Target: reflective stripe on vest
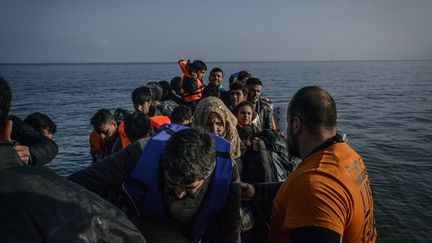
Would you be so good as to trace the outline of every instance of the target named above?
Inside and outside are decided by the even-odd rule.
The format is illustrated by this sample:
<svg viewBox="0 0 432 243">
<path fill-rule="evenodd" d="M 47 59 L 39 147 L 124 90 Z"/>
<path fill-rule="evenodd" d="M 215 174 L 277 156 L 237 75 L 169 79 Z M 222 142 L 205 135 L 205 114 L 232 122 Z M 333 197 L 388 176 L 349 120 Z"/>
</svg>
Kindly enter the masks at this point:
<svg viewBox="0 0 432 243">
<path fill-rule="evenodd" d="M 144 149 L 138 162 L 129 180 L 123 183 L 123 188 L 133 203 L 139 215 L 147 219 L 163 221 L 169 218 L 169 213 L 167 210 L 161 193 L 159 163 L 160 155 L 166 143 L 172 134 L 184 129 L 191 129 L 188 127 L 173 124 L 171 125 L 165 125 L 160 128 L 157 134 L 152 137 Z M 231 179 L 232 167 L 232 162 L 229 154 L 230 148 L 229 142 L 223 138 L 211 135 L 217 152 L 216 165 L 201 205 L 196 213 L 191 231 L 189 237 L 192 242 L 198 242 L 204 234 L 209 216 L 217 212 L 225 203 L 228 193 Z"/>
</svg>

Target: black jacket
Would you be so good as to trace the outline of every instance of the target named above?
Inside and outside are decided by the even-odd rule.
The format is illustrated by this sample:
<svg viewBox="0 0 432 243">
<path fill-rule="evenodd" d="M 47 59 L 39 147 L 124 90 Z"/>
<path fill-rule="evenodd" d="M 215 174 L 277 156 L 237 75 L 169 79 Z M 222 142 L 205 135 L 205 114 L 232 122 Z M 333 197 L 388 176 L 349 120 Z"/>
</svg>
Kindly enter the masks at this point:
<svg viewBox="0 0 432 243">
<path fill-rule="evenodd" d="M 47 163 L 54 159 L 58 152 L 58 147 L 56 143 L 52 140 L 46 137 L 25 123 L 19 118 L 15 116 L 11 115 L 10 118 L 13 122 L 13 127 L 11 137 L 13 139 L 20 143 L 18 144 L 24 145 L 29 147 L 31 157 L 30 164 L 33 165 L 42 165 Z"/>
<path fill-rule="evenodd" d="M 3 242 L 142 242 L 146 242 L 142 235 L 120 210 L 116 208 L 96 195 L 73 183 L 59 176 L 48 168 L 43 166 L 23 166 L 11 143 L 4 141 L 0 141 L 0 234 Z"/>
<path fill-rule="evenodd" d="M 104 159 L 94 167 L 88 167 L 71 175 L 69 179 L 85 187 L 89 190 L 97 193 L 101 195 L 105 195 L 107 191 L 114 186 L 118 185 L 127 180 L 133 171 L 141 155 L 141 153 L 148 139 L 141 139 L 130 145 L 124 149 Z M 210 218 L 207 225 L 207 229 L 202 242 L 237 242 L 240 231 L 240 216 L 239 212 L 240 198 L 240 188 L 237 168 L 234 166 L 233 171 L 232 181 L 226 202 L 222 209 L 217 214 Z M 136 220 L 133 220 L 140 229 L 145 226 Z M 136 215 L 131 215 L 131 219 L 137 218 Z M 142 232 L 147 231 L 144 228 Z"/>
<path fill-rule="evenodd" d="M 275 129 L 273 125 L 273 107 L 269 100 L 265 98 L 261 98 L 255 103 L 255 107 L 254 111 L 258 114 L 261 121 L 260 124 L 262 124 L 261 130 L 268 129 Z"/>
</svg>

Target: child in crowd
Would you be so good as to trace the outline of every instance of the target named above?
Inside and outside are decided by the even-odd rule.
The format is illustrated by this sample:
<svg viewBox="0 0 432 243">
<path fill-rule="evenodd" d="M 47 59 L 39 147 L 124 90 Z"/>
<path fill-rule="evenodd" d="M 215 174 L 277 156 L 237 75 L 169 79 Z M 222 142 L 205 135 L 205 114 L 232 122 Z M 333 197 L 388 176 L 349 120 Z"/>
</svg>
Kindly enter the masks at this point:
<svg viewBox="0 0 432 243">
<path fill-rule="evenodd" d="M 181 81 L 182 97 L 188 104 L 192 105 L 197 103 L 202 97 L 202 93 L 204 85 L 203 81 L 202 81 L 204 77 L 207 70 L 207 66 L 204 62 L 200 60 L 196 60 L 192 63 L 188 60 L 179 60 L 178 63 L 183 74 L 182 80 Z"/>
<path fill-rule="evenodd" d="M 235 106 L 234 113 L 238 121 L 237 128 L 242 143 L 248 147 L 253 145 L 252 141 L 254 134 L 260 131 L 259 119 L 257 114 L 253 111 L 254 104 L 248 101 L 244 101 Z M 254 150 L 258 150 L 257 148 Z"/>
</svg>

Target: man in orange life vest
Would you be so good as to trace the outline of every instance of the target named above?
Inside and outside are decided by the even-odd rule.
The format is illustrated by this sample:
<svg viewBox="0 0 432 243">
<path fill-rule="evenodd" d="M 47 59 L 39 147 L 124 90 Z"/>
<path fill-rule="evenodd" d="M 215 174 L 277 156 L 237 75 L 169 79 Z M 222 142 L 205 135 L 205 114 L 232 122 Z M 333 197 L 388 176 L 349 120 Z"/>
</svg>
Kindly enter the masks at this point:
<svg viewBox="0 0 432 243">
<path fill-rule="evenodd" d="M 181 85 L 182 91 L 183 89 L 182 98 L 189 104 L 193 104 L 197 102 L 201 99 L 204 86 L 202 81 L 204 77 L 207 70 L 207 66 L 204 62 L 200 60 L 196 60 L 192 63 L 188 60 L 179 60 L 179 65 L 181 70 L 183 74 Z"/>
<path fill-rule="evenodd" d="M 375 242 L 377 237 L 374 215 L 374 205 L 368 175 L 361 156 L 352 149 L 336 131 L 337 115 L 335 102 L 328 92 L 315 86 L 301 88 L 293 97 L 289 104 L 287 117 L 288 121 L 288 128 L 287 132 L 289 152 L 294 156 L 303 160 L 280 187 L 273 201 L 273 210 L 268 242 Z M 257 195 L 263 195 L 263 191 L 257 185 Z"/>
<path fill-rule="evenodd" d="M 90 120 L 94 130 L 91 133 L 89 138 L 90 146 L 90 152 L 92 159 L 92 165 L 95 165 L 96 162 L 112 154 L 113 147 L 118 137 L 117 128 L 117 123 L 114 117 L 108 109 L 99 109 Z"/>
</svg>

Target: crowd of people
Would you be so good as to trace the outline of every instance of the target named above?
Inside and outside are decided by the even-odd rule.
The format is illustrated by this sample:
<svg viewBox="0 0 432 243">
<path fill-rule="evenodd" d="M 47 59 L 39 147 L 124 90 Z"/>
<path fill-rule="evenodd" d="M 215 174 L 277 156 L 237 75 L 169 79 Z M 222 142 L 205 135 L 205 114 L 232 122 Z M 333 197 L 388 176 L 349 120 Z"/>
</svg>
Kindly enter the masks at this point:
<svg viewBox="0 0 432 243">
<path fill-rule="evenodd" d="M 55 196 L 51 189 L 38 187 L 25 188 L 22 184 L 0 187 L 0 203 L 23 207 L 22 214 L 14 215 L 13 222 L 0 230 L 0 235 L 7 234 L 12 241 L 25 240 L 34 235 L 43 241 L 57 241 L 64 233 L 71 242 L 80 237 L 85 241 L 169 242 L 375 242 L 377 237 L 374 215 L 374 205 L 368 176 L 361 157 L 345 141 L 344 137 L 336 133 L 337 117 L 335 101 L 328 92 L 317 86 L 302 87 L 289 102 L 287 119 L 288 127 L 286 137 L 278 131 L 273 116 L 273 107 L 270 100 L 261 96 L 264 83 L 244 70 L 229 76 L 229 90 L 223 90 L 224 74 L 222 68 L 212 68 L 206 85 L 204 81 L 207 67 L 203 61 L 179 60 L 181 75 L 168 81 L 150 82 L 131 91 L 131 97 L 134 111 L 100 109 L 89 120 L 94 130 L 89 134 L 91 165 L 70 175 L 66 180 L 45 168 L 41 171 L 40 167 L 54 158 L 58 150 L 52 136 L 57 131 L 54 122 L 42 113 L 31 114 L 24 121 L 10 114 L 11 92 L 6 81 L 0 77 L 0 148 L 1 152 L 0 171 L 7 179 L 16 174 L 29 180 L 33 177 L 42 177 L 47 181 L 34 182 L 49 185 L 60 180 Z M 19 236 L 18 224 L 30 224 L 27 210 L 37 211 L 30 202 L 23 199 L 43 195 L 49 217 L 43 218 L 43 213 L 34 214 L 26 236 Z M 51 222 L 57 218 L 66 225 L 50 231 Z M 80 226 L 68 231 L 67 225 L 77 224 L 79 216 L 84 214 Z M 15 205 L 4 197 L 10 194 L 18 201 Z M 71 205 L 55 206 L 59 199 Z M 5 215 L 9 209 L 2 207 L 0 215 Z M 78 199 L 85 202 L 73 208 Z M 49 207 L 59 210 L 50 213 Z M 2 226 L 7 224 L 2 218 Z M 45 225 L 37 230 L 39 224 Z"/>
</svg>

